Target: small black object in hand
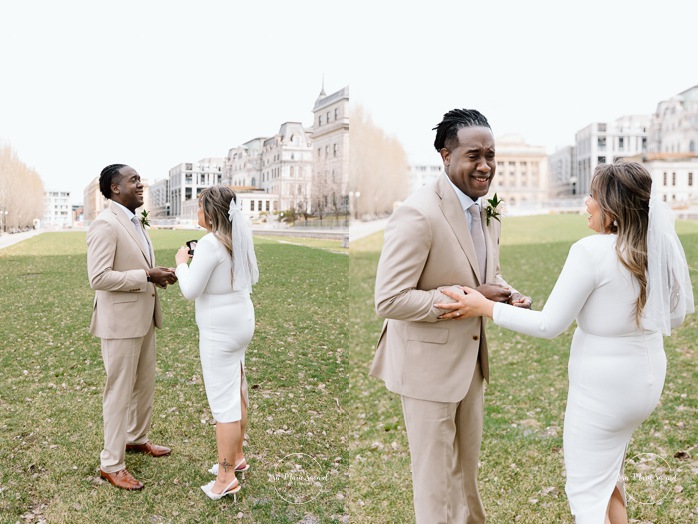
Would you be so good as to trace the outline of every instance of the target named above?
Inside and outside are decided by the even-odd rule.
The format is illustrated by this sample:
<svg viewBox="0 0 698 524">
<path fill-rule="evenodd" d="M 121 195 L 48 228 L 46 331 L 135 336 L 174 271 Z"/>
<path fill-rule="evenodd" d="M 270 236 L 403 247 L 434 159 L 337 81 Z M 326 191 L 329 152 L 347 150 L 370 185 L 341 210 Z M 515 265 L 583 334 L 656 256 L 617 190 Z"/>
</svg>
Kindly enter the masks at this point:
<svg viewBox="0 0 698 524">
<path fill-rule="evenodd" d="M 190 240 L 186 242 L 186 244 L 189 249 L 190 255 L 192 256 L 194 255 L 194 251 L 198 241 L 196 240 Z"/>
</svg>

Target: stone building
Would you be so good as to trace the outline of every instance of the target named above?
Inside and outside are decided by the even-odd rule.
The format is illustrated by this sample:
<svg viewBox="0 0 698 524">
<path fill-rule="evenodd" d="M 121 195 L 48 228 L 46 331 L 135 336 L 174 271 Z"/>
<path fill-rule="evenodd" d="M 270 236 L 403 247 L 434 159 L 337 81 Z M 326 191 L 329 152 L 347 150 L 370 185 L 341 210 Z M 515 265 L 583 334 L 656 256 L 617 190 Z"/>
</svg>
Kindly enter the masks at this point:
<svg viewBox="0 0 698 524">
<path fill-rule="evenodd" d="M 311 209 L 312 157 L 310 136 L 300 122 L 287 122 L 282 124 L 278 133 L 263 142 L 261 153 L 261 170 L 260 179 L 256 185 L 268 193 L 278 195 L 279 199 L 280 210 L 293 210 L 299 213 L 310 213 Z"/>
<path fill-rule="evenodd" d="M 507 207 L 516 207 L 523 208 L 542 205 L 548 198 L 548 160 L 545 147 L 529 145 L 520 135 L 504 135 L 496 139 L 496 162 L 497 166 L 496 175 L 486 198 L 491 198 L 496 192 L 500 199 L 504 200 Z"/>
<path fill-rule="evenodd" d="M 311 206 L 312 212 L 321 215 L 331 213 L 349 213 L 349 205 L 348 189 L 349 183 L 349 86 L 326 96 L 323 86 L 313 108 L 314 119 L 312 129 L 312 198 Z"/>
<path fill-rule="evenodd" d="M 259 187 L 258 184 L 261 180 L 262 164 L 262 159 L 261 157 L 263 145 L 267 138 L 265 137 L 258 137 L 247 142 L 242 145 L 230 149 L 225 159 L 224 170 L 223 183 L 232 186 L 240 186 Z"/>
</svg>

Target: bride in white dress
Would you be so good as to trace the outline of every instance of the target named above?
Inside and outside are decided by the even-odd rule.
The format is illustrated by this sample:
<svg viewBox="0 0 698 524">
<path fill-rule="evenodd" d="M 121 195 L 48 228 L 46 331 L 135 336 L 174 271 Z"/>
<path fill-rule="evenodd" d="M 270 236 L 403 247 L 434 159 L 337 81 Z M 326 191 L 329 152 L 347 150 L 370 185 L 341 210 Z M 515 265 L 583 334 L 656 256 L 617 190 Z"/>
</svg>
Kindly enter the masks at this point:
<svg viewBox="0 0 698 524">
<path fill-rule="evenodd" d="M 193 257 L 186 246 L 181 247 L 175 257 L 177 265 L 176 272 L 182 294 L 189 300 L 195 300 L 196 323 L 199 329 L 199 348 L 205 388 L 211 411 L 216 423 L 218 462 L 209 472 L 217 475 L 217 479 L 202 487 L 207 496 L 216 500 L 241 490 L 235 474 L 249 469 L 243 454 L 242 444 L 247 416 L 247 391 L 244 373 L 244 361 L 245 351 L 254 333 L 255 321 L 254 308 L 250 298 L 251 287 L 258 281 L 258 271 L 249 221 L 237 207 L 234 191 L 224 186 L 213 186 L 203 190 L 199 196 L 198 223 L 209 232 L 197 242 Z"/>
<path fill-rule="evenodd" d="M 542 311 L 532 311 L 490 301 L 476 291 L 464 286 L 443 291 L 457 302 L 435 305 L 449 311 L 442 316 L 449 320 L 483 315 L 492 318 L 497 325 L 536 337 L 553 338 L 564 332 L 576 318 L 577 324 L 571 346 L 568 370 L 569 387 L 563 435 L 567 493 L 571 510 L 577 524 L 627 523 L 626 500 L 621 474 L 626 448 L 633 432 L 654 410 L 662 392 L 666 371 L 663 337 L 682 322 L 686 314 L 694 312 L 693 294 L 684 251 L 675 232 L 672 212 L 651 190 L 651 176 L 640 163 L 630 162 L 598 165 L 591 184 L 591 193 L 586 199 L 589 227 L 600 234 L 584 238 L 573 245 L 560 275 Z"/>
</svg>

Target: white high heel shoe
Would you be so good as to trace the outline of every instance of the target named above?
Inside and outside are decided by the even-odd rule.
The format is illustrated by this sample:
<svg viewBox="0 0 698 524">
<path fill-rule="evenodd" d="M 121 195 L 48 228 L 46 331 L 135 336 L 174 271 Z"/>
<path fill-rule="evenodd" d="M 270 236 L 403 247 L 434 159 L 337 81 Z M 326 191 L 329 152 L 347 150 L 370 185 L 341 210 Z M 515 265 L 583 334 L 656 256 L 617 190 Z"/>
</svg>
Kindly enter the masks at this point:
<svg viewBox="0 0 698 524">
<path fill-rule="evenodd" d="M 242 480 L 245 480 L 245 472 L 249 470 L 250 468 L 249 464 L 247 464 L 245 458 L 243 458 L 236 464 L 235 469 L 235 473 L 242 473 Z M 218 475 L 219 467 L 219 463 L 215 463 L 208 471 L 211 475 Z"/>
<path fill-rule="evenodd" d="M 232 482 L 220 493 L 214 493 L 211 491 L 215 483 L 215 480 L 210 482 L 206 485 L 200 487 L 208 497 L 213 500 L 219 500 L 225 496 L 231 494 L 233 495 L 235 504 L 237 502 L 236 497 L 236 493 L 240 491 L 241 487 L 239 483 L 235 477 Z M 236 482 L 237 484 L 234 489 L 232 487 Z"/>
</svg>

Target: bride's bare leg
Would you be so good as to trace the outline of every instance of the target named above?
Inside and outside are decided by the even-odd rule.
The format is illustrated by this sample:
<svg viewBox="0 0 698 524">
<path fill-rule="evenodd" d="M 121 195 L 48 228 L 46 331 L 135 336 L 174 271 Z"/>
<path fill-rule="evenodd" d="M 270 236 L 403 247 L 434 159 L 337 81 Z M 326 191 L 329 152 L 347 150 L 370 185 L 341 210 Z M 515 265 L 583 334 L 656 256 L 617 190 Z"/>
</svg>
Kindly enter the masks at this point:
<svg viewBox="0 0 698 524">
<path fill-rule="evenodd" d="M 244 458 L 243 445 L 244 437 L 246 429 L 247 421 L 247 405 L 245 401 L 245 397 L 242 390 L 242 384 L 244 380 L 244 372 L 241 367 L 241 389 L 240 393 L 241 397 L 241 419 L 240 423 L 241 433 L 241 437 L 239 441 L 239 444 L 236 450 L 236 464 Z"/>
<path fill-rule="evenodd" d="M 219 472 L 214 486 L 211 491 L 215 493 L 220 493 L 232 482 L 235 477 L 235 467 L 233 458 L 239 446 L 239 442 L 243 439 L 240 431 L 241 425 L 240 421 L 225 423 L 216 423 L 216 436 L 218 456 Z"/>
<path fill-rule="evenodd" d="M 615 487 L 610 499 L 606 519 L 606 524 L 628 524 L 627 513 L 624 501 L 617 487 Z"/>
</svg>

